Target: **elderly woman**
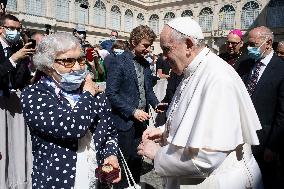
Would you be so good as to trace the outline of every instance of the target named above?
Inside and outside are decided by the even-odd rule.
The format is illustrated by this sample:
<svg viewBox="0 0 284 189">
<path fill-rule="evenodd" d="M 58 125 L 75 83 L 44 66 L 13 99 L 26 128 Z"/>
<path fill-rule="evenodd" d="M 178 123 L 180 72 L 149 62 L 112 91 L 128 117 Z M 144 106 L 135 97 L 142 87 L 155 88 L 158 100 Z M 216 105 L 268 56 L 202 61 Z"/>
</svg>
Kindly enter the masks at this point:
<svg viewBox="0 0 284 189">
<path fill-rule="evenodd" d="M 35 84 L 25 89 L 22 93 L 21 100 L 23 108 L 24 117 L 27 125 L 29 126 L 32 138 L 33 161 L 32 184 L 33 188 L 44 188 L 48 189 L 57 188 L 73 188 L 84 189 L 95 188 L 95 176 L 96 160 L 101 164 L 109 164 L 114 168 L 119 168 L 118 161 L 116 157 L 117 151 L 117 134 L 110 116 L 110 110 L 108 102 L 104 93 L 99 93 L 97 87 L 91 80 L 89 75 L 86 76 L 85 67 L 85 58 L 83 57 L 79 41 L 70 34 L 64 33 L 58 33 L 47 36 L 43 39 L 39 45 L 33 60 L 38 69 L 42 71 L 47 75 Z M 120 179 L 119 176 L 112 181 L 117 183 Z"/>
</svg>

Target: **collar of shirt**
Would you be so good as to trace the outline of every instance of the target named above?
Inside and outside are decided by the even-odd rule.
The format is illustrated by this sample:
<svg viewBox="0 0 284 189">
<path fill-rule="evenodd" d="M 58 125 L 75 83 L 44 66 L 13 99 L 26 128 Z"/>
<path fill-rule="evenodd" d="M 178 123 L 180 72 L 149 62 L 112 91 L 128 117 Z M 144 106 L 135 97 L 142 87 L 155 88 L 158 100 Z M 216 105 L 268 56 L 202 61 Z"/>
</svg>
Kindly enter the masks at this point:
<svg viewBox="0 0 284 189">
<path fill-rule="evenodd" d="M 48 77 L 47 77 L 42 81 L 44 82 L 48 85 L 55 89 L 55 91 L 56 95 L 60 97 L 61 95 L 68 100 L 71 105 L 72 105 L 78 101 L 79 101 L 81 92 L 80 90 L 73 91 L 71 92 L 67 92 L 60 89 L 55 83 L 52 78 Z"/>
<path fill-rule="evenodd" d="M 185 77 L 185 78 L 189 76 L 190 76 L 190 74 L 194 72 L 200 63 L 206 55 L 210 50 L 210 48 L 209 50 L 206 46 L 193 60 L 185 69 L 184 71 Z"/>
<path fill-rule="evenodd" d="M 261 62 L 266 66 L 267 66 L 271 59 L 274 53 L 273 49 L 269 54 L 259 61 Z"/>
<path fill-rule="evenodd" d="M 0 42 L 3 48 L 4 49 L 8 47 L 10 47 L 3 39 L 1 35 L 0 37 Z"/>
</svg>

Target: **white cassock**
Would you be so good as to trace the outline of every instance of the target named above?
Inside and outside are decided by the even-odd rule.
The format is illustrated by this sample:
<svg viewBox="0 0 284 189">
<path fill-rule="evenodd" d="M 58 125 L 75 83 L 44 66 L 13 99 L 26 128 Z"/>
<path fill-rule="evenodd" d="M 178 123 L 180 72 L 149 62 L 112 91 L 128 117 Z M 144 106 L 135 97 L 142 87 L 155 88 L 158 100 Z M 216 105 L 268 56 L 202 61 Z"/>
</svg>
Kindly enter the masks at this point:
<svg viewBox="0 0 284 189">
<path fill-rule="evenodd" d="M 256 130 L 262 129 L 259 120 L 249 95 L 241 79 L 232 67 L 208 49 L 204 48 L 187 67 L 184 73 L 185 75 L 176 92 L 168 112 L 168 119 L 166 124 L 164 133 L 165 145 L 158 151 L 154 160 L 155 171 L 166 180 L 166 189 L 173 189 L 206 188 L 209 189 L 227 189 L 262 188 L 262 182 L 260 170 L 251 152 L 251 145 L 258 145 L 259 143 Z"/>
</svg>

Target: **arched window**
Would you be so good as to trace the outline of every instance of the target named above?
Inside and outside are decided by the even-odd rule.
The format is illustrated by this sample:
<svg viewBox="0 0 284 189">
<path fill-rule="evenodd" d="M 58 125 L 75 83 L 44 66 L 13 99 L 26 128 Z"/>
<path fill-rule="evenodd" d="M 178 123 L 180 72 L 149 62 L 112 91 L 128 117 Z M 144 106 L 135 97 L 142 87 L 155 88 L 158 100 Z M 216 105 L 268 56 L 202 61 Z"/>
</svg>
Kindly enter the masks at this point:
<svg viewBox="0 0 284 189">
<path fill-rule="evenodd" d="M 144 15 L 141 13 L 140 12 L 137 16 L 137 25 L 139 26 L 140 25 L 144 25 L 145 24 Z"/>
<path fill-rule="evenodd" d="M 252 25 L 255 21 L 260 12 L 260 8 L 258 3 L 254 1 L 250 1 L 245 4 L 242 9 L 241 20 L 241 28 L 243 29 L 247 29 L 252 26 Z"/>
<path fill-rule="evenodd" d="M 118 6 L 114 5 L 113 7 L 112 5 L 111 12 L 112 27 L 111 28 L 118 31 L 120 30 L 121 20 L 121 14 L 120 10 Z"/>
<path fill-rule="evenodd" d="M 150 16 L 149 22 L 149 26 L 155 33 L 157 36 L 159 33 L 159 19 L 158 15 L 154 14 Z"/>
<path fill-rule="evenodd" d="M 186 10 L 182 12 L 181 17 L 193 17 L 193 14 L 191 10 Z"/>
<path fill-rule="evenodd" d="M 64 21 L 69 21 L 69 1 L 63 0 L 56 0 L 55 3 L 55 15 L 56 19 Z"/>
<path fill-rule="evenodd" d="M 271 0 L 268 5 L 267 20 L 267 22 L 268 26 L 273 28 L 276 27 L 284 27 L 284 1 L 282 0 Z"/>
<path fill-rule="evenodd" d="M 45 12 L 46 2 L 45 0 L 26 0 L 26 13 L 29 14 L 39 16 L 45 16 Z"/>
<path fill-rule="evenodd" d="M 125 13 L 125 32 L 131 32 L 131 31 L 133 28 L 133 14 L 131 10 L 129 9 L 127 9 Z"/>
<path fill-rule="evenodd" d="M 7 2 L 6 9 L 9 11 L 16 11 L 17 9 L 17 0 L 8 0 Z"/>
<path fill-rule="evenodd" d="M 219 29 L 224 30 L 230 30 L 234 28 L 235 14 L 235 10 L 233 6 L 231 5 L 227 5 L 223 6 L 220 10 L 219 15 Z"/>
<path fill-rule="evenodd" d="M 102 27 L 106 27 L 106 9 L 105 4 L 100 0 L 98 0 L 95 2 L 94 9 L 95 14 L 94 19 L 94 23 L 95 21 L 94 25 L 97 26 Z"/>
<path fill-rule="evenodd" d="M 204 33 L 205 32 L 210 32 L 212 29 L 213 13 L 212 9 L 208 7 L 206 7 L 202 9 L 199 15 L 199 23 Z"/>
<path fill-rule="evenodd" d="M 174 18 L 175 18 L 175 14 L 171 12 L 167 12 L 165 15 L 164 20 L 164 24 L 166 24 L 171 20 Z"/>
<path fill-rule="evenodd" d="M 75 0 L 75 22 L 81 24 L 88 24 L 88 8 L 84 8 L 80 6 L 82 4 L 82 0 Z M 85 4 L 88 5 L 88 1 L 87 1 L 83 3 L 87 3 Z"/>
</svg>

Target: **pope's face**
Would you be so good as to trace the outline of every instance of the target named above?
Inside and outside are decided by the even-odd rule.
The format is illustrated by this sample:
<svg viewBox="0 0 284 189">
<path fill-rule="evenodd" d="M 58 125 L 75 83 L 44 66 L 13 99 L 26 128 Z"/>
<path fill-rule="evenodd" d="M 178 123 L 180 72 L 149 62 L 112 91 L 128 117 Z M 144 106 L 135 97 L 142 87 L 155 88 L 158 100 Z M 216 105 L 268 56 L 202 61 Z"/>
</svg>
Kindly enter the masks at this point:
<svg viewBox="0 0 284 189">
<path fill-rule="evenodd" d="M 168 27 L 166 25 L 160 35 L 160 46 L 163 52 L 163 54 L 166 58 L 168 61 L 173 72 L 179 75 L 181 75 L 186 67 L 184 63 L 185 63 L 186 59 L 185 54 L 186 54 L 185 49 L 186 45 L 185 42 L 178 42 L 174 40 L 171 39 L 171 29 Z"/>
</svg>

